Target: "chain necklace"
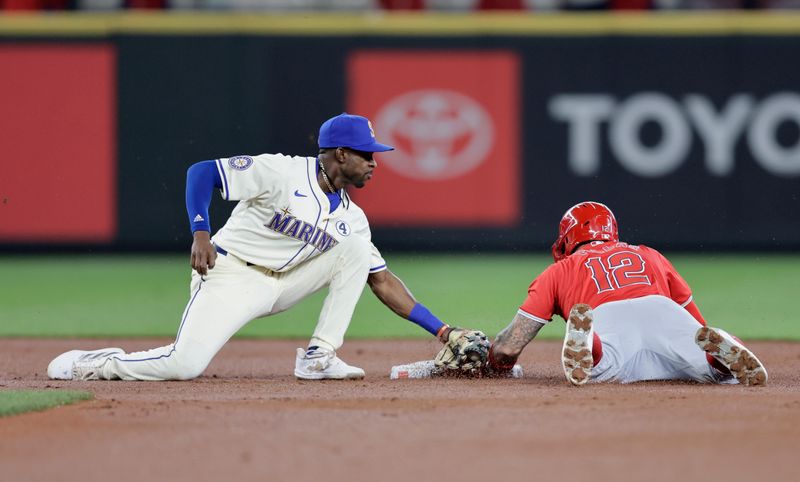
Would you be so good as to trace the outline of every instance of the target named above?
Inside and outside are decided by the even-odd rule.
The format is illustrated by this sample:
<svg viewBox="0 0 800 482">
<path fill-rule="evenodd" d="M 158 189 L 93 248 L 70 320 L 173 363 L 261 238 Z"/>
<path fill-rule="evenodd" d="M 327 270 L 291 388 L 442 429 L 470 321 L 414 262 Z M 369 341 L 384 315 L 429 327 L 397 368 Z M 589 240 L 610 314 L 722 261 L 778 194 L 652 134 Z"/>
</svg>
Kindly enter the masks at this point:
<svg viewBox="0 0 800 482">
<path fill-rule="evenodd" d="M 318 157 L 318 163 L 322 174 L 323 180 L 325 183 L 331 194 L 332 193 L 338 193 L 333 187 L 326 172 L 322 162 Z"/>
<path fill-rule="evenodd" d="M 319 167 L 322 174 L 323 180 L 326 186 L 329 190 L 331 194 L 335 193 L 339 199 L 340 203 L 344 204 L 345 200 L 343 199 L 348 198 L 348 203 L 346 208 L 349 208 L 349 197 L 345 191 L 344 198 L 340 191 L 336 191 L 333 186 L 330 180 L 324 167 L 321 159 L 317 157 Z"/>
</svg>

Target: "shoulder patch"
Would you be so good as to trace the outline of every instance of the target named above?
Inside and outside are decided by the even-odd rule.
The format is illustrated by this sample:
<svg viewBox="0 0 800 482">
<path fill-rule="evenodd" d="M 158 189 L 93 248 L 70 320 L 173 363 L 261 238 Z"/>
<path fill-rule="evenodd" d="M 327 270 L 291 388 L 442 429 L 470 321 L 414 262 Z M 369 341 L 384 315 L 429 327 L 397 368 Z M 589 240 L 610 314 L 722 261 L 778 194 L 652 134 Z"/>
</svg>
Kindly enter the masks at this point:
<svg viewBox="0 0 800 482">
<path fill-rule="evenodd" d="M 252 157 L 248 156 L 234 156 L 236 157 L 231 157 L 228 161 L 229 166 L 234 169 L 242 171 L 248 169 L 253 163 Z"/>
<path fill-rule="evenodd" d="M 349 236 L 351 232 L 350 226 L 345 221 L 341 220 L 337 222 L 336 221 L 335 228 L 336 230 L 340 235 L 345 236 Z"/>
</svg>

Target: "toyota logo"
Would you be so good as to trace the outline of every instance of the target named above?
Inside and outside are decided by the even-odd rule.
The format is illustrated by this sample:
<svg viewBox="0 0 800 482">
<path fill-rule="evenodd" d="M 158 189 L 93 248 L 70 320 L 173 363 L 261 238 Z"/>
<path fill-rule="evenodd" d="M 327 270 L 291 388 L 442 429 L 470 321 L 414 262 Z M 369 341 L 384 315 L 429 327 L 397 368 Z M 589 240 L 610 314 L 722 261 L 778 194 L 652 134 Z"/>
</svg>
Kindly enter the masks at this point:
<svg viewBox="0 0 800 482">
<path fill-rule="evenodd" d="M 395 146 L 396 151 L 382 160 L 384 164 L 401 175 L 417 179 L 436 180 L 458 177 L 474 169 L 487 159 L 494 141 L 494 129 L 491 117 L 477 101 L 465 95 L 449 90 L 420 90 L 406 93 L 391 100 L 379 110 L 376 119 L 380 138 L 389 144 Z"/>
</svg>

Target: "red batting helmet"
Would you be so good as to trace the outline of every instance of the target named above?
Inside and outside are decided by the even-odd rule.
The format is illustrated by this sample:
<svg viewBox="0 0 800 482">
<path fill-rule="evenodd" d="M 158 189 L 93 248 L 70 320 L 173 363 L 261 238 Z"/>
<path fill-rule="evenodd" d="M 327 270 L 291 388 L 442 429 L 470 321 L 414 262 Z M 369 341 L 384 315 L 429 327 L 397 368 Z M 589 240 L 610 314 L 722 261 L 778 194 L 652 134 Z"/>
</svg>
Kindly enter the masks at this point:
<svg viewBox="0 0 800 482">
<path fill-rule="evenodd" d="M 559 232 L 558 237 L 552 246 L 552 255 L 556 262 L 567 257 L 581 244 L 588 241 L 619 241 L 618 227 L 614 214 L 607 206 L 601 203 L 588 201 L 579 203 L 567 210 L 559 224 Z"/>
</svg>

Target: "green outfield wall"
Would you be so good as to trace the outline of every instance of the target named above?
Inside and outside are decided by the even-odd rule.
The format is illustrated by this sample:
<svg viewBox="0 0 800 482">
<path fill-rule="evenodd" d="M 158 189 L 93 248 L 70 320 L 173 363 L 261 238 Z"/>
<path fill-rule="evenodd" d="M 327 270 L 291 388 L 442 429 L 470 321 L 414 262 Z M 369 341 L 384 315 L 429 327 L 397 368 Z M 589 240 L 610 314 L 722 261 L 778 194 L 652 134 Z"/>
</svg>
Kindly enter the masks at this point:
<svg viewBox="0 0 800 482">
<path fill-rule="evenodd" d="M 195 161 L 272 152 L 315 156 L 315 134 L 322 120 L 345 110 L 373 119 L 378 137 L 398 149 L 379 158 L 379 171 L 368 187 L 351 193 L 370 217 L 376 242 L 384 249 L 537 251 L 550 245 L 559 216 L 573 203 L 589 198 L 610 204 L 621 222 L 623 238 L 667 249 L 797 250 L 800 238 L 800 15 L 785 12 L 749 14 L 481 15 L 409 14 L 183 14 L 181 13 L 0 15 L 0 153 L 0 247 L 13 251 L 73 248 L 116 251 L 185 249 L 190 241 L 183 201 L 186 169 Z M 212 207 L 212 225 L 218 228 L 233 206 L 217 198 Z"/>
</svg>

